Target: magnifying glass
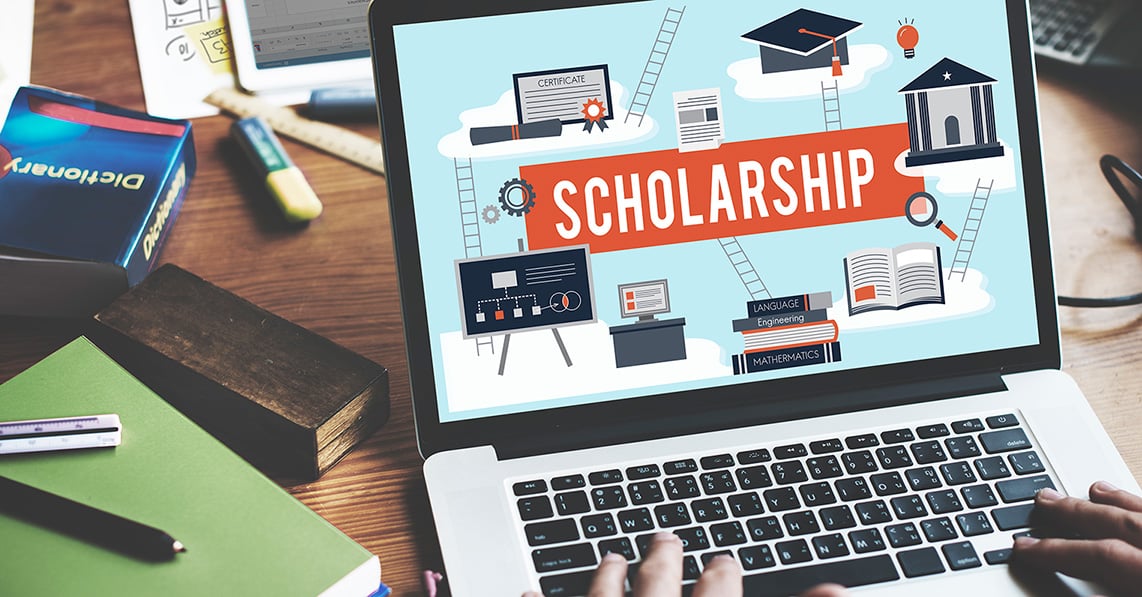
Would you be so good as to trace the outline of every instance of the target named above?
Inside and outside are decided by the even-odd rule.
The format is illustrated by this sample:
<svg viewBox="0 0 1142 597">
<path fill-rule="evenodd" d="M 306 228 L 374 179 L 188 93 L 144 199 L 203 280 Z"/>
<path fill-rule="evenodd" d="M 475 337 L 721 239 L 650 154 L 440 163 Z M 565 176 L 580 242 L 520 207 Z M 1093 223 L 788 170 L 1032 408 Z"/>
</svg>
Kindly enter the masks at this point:
<svg viewBox="0 0 1142 597">
<path fill-rule="evenodd" d="M 925 227 L 933 224 L 952 241 L 957 240 L 958 235 L 954 232 L 941 220 L 937 220 L 938 208 L 936 200 L 931 194 L 924 192 L 917 192 L 910 196 L 905 205 L 905 214 L 910 223 L 918 227 Z"/>
</svg>

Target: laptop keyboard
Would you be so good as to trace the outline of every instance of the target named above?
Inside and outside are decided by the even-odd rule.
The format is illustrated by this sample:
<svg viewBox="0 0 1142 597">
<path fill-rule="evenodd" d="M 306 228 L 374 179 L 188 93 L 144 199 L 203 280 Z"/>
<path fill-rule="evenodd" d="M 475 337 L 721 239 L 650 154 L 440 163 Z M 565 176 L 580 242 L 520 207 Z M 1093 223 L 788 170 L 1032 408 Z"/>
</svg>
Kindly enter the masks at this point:
<svg viewBox="0 0 1142 597">
<path fill-rule="evenodd" d="M 1035 493 L 1044 487 L 1057 487 L 1024 426 L 1013 413 L 1000 413 L 992 416 L 919 425 L 789 444 L 758 446 L 725 453 L 712 453 L 513 481 L 509 485 L 528 553 L 546 597 L 585 595 L 599 558 L 612 551 L 631 561 L 631 580 L 655 533 L 668 530 L 681 537 L 684 548 L 684 587 L 686 593 L 711 558 L 724 553 L 735 557 L 743 567 L 747 595 L 790 595 L 827 580 L 850 587 L 1006 564 L 1013 535 L 1026 531 Z"/>
<path fill-rule="evenodd" d="M 1036 52 L 1041 55 L 1076 64 L 1084 64 L 1092 52 L 1126 8 L 1127 4 L 1121 0 L 1033 0 L 1030 5 L 1032 30 Z"/>
</svg>

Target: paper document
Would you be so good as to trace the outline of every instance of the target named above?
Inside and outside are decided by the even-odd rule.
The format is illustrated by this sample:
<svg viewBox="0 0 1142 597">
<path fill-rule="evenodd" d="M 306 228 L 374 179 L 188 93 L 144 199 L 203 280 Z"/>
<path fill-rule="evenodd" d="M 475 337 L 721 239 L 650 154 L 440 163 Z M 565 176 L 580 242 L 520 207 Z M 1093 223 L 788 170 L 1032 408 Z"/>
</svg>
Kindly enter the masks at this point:
<svg viewBox="0 0 1142 597">
<path fill-rule="evenodd" d="M 719 147 L 725 136 L 722 110 L 720 89 L 712 88 L 691 91 L 677 92 L 673 93 L 676 118 L 679 152 L 686 152 L 713 149 Z"/>
<path fill-rule="evenodd" d="M 34 0 L 4 0 L 3 16 L 0 20 L 0 125 L 4 122 L 17 88 L 29 84 L 30 80 L 34 17 Z"/>
</svg>

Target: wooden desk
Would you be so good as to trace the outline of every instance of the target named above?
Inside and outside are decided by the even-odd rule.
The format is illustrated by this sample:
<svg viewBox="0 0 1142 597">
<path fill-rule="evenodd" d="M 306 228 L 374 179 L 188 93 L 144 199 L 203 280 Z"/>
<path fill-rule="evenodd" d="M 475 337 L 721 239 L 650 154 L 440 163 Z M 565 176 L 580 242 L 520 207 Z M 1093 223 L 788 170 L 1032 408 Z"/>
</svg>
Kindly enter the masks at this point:
<svg viewBox="0 0 1142 597">
<path fill-rule="evenodd" d="M 339 160 L 284 139 L 285 145 L 327 207 L 323 216 L 304 230 L 286 227 L 226 135 L 232 119 L 219 116 L 194 121 L 194 133 L 199 169 L 161 259 L 190 270 L 294 322 L 311 329 L 389 367 L 391 374 L 392 416 L 387 425 L 317 482 L 289 488 L 290 492 L 381 558 L 384 579 L 399 595 L 418 594 L 420 570 L 439 565 L 414 435 L 384 179 Z M 1097 158 L 1108 151 L 1142 167 L 1142 114 L 1129 105 L 1137 93 L 1126 94 L 1126 100 L 1099 99 L 1053 73 L 1041 74 L 1042 115 L 1055 242 L 1058 286 L 1063 294 L 1121 294 L 1142 290 L 1142 251 L 1133 241 L 1130 221 L 1098 171 Z M 144 105 L 126 1 L 37 0 L 32 81 L 142 111 Z M 1142 471 L 1142 434 L 1135 430 L 1142 417 L 1142 369 L 1135 357 L 1142 348 L 1142 307 L 1100 311 L 1061 309 L 1065 368 L 1079 381 L 1136 476 Z M 0 319 L 0 381 L 6 380 L 77 336 L 83 328 L 75 322 Z M 376 125 L 360 125 L 359 132 L 377 136 Z"/>
</svg>

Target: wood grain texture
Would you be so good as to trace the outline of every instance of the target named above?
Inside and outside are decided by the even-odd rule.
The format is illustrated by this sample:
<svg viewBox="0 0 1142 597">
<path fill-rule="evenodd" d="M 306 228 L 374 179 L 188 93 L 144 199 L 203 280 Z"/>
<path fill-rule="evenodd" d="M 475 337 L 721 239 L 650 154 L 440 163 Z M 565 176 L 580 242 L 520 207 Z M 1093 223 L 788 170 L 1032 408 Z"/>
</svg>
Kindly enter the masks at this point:
<svg viewBox="0 0 1142 597">
<path fill-rule="evenodd" d="M 390 368 L 392 413 L 388 423 L 317 482 L 287 487 L 293 494 L 381 558 L 384 577 L 398 595 L 418 595 L 421 569 L 440 565 L 415 442 L 384 182 L 381 177 L 283 138 L 283 143 L 327 207 L 321 218 L 301 230 L 285 224 L 227 136 L 230 118 L 210 117 L 193 122 L 199 169 L 161 260 L 177 264 L 289 320 L 321 334 Z M 1142 166 L 1142 115 L 1136 110 L 1137 91 L 1124 92 L 1119 85 L 1070 79 L 1062 73 L 1042 72 L 1040 94 L 1058 285 L 1063 293 L 1094 295 L 1142 291 L 1142 251 L 1133 241 L 1130 221 L 1098 172 L 1097 159 L 1109 151 Z M 32 81 L 139 110 L 144 108 L 126 0 L 37 0 Z M 1065 367 L 1083 388 L 1136 476 L 1142 471 L 1142 438 L 1136 422 L 1142 420 L 1141 307 L 1100 311 L 1061 310 Z M 0 381 L 6 380 L 76 336 L 78 323 L 0 319 Z M 364 135 L 378 135 L 375 124 L 353 127 Z"/>
</svg>

